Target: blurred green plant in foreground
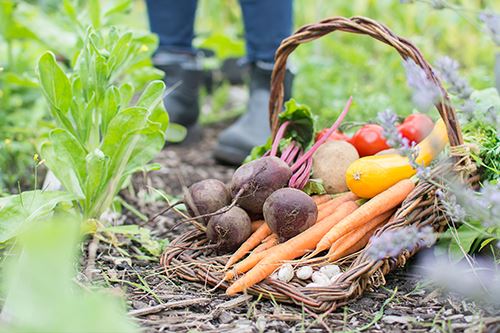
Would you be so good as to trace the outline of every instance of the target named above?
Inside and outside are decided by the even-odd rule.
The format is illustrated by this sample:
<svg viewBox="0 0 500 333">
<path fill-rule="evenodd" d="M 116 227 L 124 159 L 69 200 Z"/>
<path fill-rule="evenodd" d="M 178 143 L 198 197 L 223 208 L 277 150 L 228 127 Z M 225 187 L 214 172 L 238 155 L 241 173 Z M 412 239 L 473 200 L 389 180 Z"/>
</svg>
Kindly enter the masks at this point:
<svg viewBox="0 0 500 333">
<path fill-rule="evenodd" d="M 124 302 L 109 290 L 84 287 L 76 278 L 79 243 L 81 239 L 80 224 L 77 217 L 66 215 L 56 217 L 49 221 L 36 224 L 26 233 L 19 237 L 16 247 L 9 250 L 8 265 L 3 265 L 2 275 L 3 279 L 2 297 L 5 301 L 2 311 L 0 325 L 0 332 L 50 332 L 54 333 L 73 332 L 138 332 L 138 328 L 127 316 Z"/>
</svg>

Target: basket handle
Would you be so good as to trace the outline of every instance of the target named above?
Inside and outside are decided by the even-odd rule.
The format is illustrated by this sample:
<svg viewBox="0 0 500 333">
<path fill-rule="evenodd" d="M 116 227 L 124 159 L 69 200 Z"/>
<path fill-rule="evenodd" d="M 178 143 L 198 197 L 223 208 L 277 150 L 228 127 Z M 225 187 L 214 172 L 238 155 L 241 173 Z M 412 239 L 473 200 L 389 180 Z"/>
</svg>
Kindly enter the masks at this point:
<svg viewBox="0 0 500 333">
<path fill-rule="evenodd" d="M 283 105 L 284 91 L 283 84 L 286 71 L 286 63 L 289 55 L 301 44 L 312 41 L 337 30 L 347 32 L 358 34 L 367 35 L 393 47 L 405 59 L 411 58 L 420 67 L 424 70 L 428 78 L 434 82 L 441 91 L 442 99 L 435 105 L 446 126 L 451 147 L 464 144 L 456 113 L 440 80 L 436 75 L 429 63 L 425 60 L 420 51 L 407 39 L 397 36 L 385 26 L 371 19 L 365 17 L 357 16 L 352 18 L 338 17 L 334 17 L 323 20 L 318 23 L 306 25 L 298 29 L 294 34 L 282 41 L 275 55 L 275 63 L 271 80 L 271 88 L 269 104 L 269 119 L 273 138 L 279 126 L 278 116 L 282 109 Z"/>
</svg>

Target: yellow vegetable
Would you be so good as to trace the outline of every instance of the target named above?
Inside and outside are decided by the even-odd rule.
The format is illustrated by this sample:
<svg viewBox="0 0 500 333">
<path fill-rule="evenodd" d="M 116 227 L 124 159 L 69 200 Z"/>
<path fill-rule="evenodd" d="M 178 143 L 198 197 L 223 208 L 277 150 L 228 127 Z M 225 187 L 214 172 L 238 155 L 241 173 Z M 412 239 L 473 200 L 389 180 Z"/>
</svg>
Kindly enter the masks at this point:
<svg viewBox="0 0 500 333">
<path fill-rule="evenodd" d="M 377 156 L 369 156 L 358 159 L 350 165 L 346 172 L 346 182 L 350 190 L 359 197 L 366 198 L 371 198 L 387 189 L 401 180 L 412 177 L 416 172 L 410 164 L 408 158 L 397 154 L 388 154 Z M 436 123 L 431 133 L 421 142 L 417 145 L 419 152 L 416 162 L 421 165 L 428 166 L 433 159 L 441 152 L 448 142 L 448 138 L 445 124 L 441 118 Z"/>
</svg>

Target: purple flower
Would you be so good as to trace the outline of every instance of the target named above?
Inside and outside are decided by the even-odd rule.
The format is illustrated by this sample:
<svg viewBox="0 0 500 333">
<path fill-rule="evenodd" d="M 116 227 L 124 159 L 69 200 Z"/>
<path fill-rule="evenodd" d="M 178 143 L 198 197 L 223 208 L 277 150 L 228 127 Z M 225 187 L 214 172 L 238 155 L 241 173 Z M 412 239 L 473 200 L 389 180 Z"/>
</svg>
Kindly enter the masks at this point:
<svg viewBox="0 0 500 333">
<path fill-rule="evenodd" d="M 450 85 L 449 92 L 463 99 L 469 99 L 473 91 L 468 82 L 465 78 L 461 77 L 459 73 L 459 63 L 455 60 L 449 57 L 445 56 L 440 58 L 436 61 L 435 66 L 442 79 Z"/>
<path fill-rule="evenodd" d="M 417 246 L 431 246 L 437 240 L 432 227 L 428 226 L 417 228 L 414 224 L 409 226 L 395 230 L 388 230 L 377 236 L 373 236 L 370 240 L 367 250 L 367 255 L 374 260 L 379 260 L 388 257 L 394 257 L 399 255 L 402 251 L 406 250 L 410 251 Z"/>
<path fill-rule="evenodd" d="M 412 100 L 416 107 L 422 112 L 426 112 L 442 98 L 441 91 L 437 84 L 429 78 L 424 70 L 415 63 L 412 59 L 408 58 L 403 62 L 406 72 L 408 86 L 412 89 Z"/>
<path fill-rule="evenodd" d="M 500 46 L 500 15 L 492 11 L 488 12 L 484 11 L 486 12 L 481 12 L 479 15 L 479 19 L 484 23 L 495 44 Z"/>
<path fill-rule="evenodd" d="M 437 189 L 436 192 L 436 196 L 448 216 L 455 222 L 460 222 L 464 221 L 467 215 L 464 209 L 461 205 L 457 203 L 457 197 L 448 190 Z"/>
<path fill-rule="evenodd" d="M 426 277 L 445 289 L 459 293 L 468 297 L 472 297 L 482 302 L 487 301 L 496 304 L 500 304 L 500 272 L 493 260 L 484 258 L 471 258 L 455 263 L 443 256 L 437 257 L 430 255 L 420 257 L 420 262 L 416 269 L 421 270 L 422 275 Z"/>
<path fill-rule="evenodd" d="M 500 184 L 495 184 L 489 183 L 484 185 L 480 192 L 476 192 L 461 185 L 451 183 L 448 185 L 450 189 L 446 191 L 440 189 L 435 192 L 437 197 L 449 216 L 456 222 L 460 222 L 468 218 L 475 220 L 480 221 L 485 228 L 500 228 Z"/>
</svg>

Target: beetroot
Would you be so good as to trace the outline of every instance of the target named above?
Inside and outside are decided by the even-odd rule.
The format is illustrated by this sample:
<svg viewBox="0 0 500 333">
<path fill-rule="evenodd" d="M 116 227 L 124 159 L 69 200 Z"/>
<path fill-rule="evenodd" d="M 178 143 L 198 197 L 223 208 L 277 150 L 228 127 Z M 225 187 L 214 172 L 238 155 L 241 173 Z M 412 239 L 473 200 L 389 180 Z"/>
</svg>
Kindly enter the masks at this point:
<svg viewBox="0 0 500 333">
<path fill-rule="evenodd" d="M 247 163 L 239 167 L 233 175 L 231 185 L 231 193 L 234 199 L 237 197 L 237 203 L 249 213 L 258 214 L 262 213 L 262 207 L 269 195 L 278 189 L 283 188 L 288 182 L 292 174 L 290 167 L 285 162 L 274 156 L 266 156 Z"/>
<path fill-rule="evenodd" d="M 185 193 L 183 201 L 187 204 L 189 214 L 194 217 L 207 214 L 213 213 L 226 206 L 231 203 L 231 196 L 229 190 L 223 182 L 215 179 L 207 179 L 195 183 L 189 187 L 187 193 Z M 204 223 L 208 222 L 209 217 L 200 217 L 199 220 Z"/>
<path fill-rule="evenodd" d="M 252 233 L 251 226 L 251 221 L 247 213 L 242 209 L 238 207 L 232 207 L 231 209 L 221 214 L 211 217 L 208 223 L 206 233 L 209 240 L 214 243 L 219 253 L 226 253 L 235 251 Z"/>
<path fill-rule="evenodd" d="M 314 225 L 317 219 L 318 210 L 316 205 L 311 197 L 305 193 L 299 190 L 291 188 L 284 188 L 276 191 L 269 196 L 265 202 L 263 208 L 264 218 L 272 231 L 277 234 L 280 242 L 286 241 Z"/>
</svg>

